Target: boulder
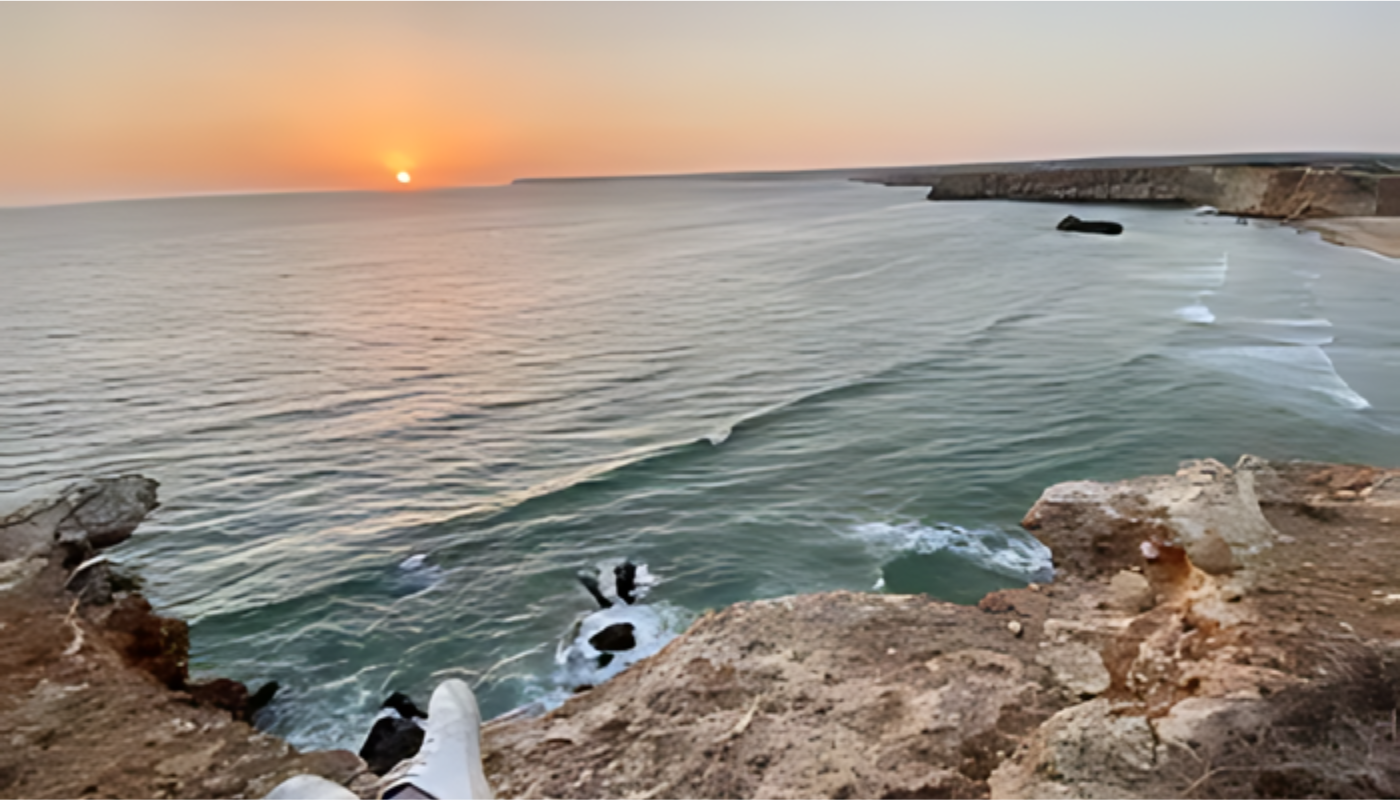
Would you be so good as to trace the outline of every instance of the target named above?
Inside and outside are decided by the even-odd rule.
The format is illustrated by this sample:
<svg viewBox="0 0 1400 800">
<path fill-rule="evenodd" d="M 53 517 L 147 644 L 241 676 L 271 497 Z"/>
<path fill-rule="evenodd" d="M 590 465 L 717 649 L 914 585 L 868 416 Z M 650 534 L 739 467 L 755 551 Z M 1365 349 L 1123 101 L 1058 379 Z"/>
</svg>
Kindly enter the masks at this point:
<svg viewBox="0 0 1400 800">
<path fill-rule="evenodd" d="M 1075 216 L 1069 215 L 1062 220 L 1057 226 L 1057 230 L 1063 231 L 1109 235 L 1120 235 L 1123 231 L 1123 226 L 1119 223 L 1108 221 L 1091 221 L 1081 220 Z"/>
<path fill-rule="evenodd" d="M 617 623 L 607 627 L 590 637 L 589 644 L 596 650 L 606 652 L 618 652 L 630 650 L 636 648 L 635 629 L 632 623 Z"/>
<path fill-rule="evenodd" d="M 0 515 L 0 560 L 48 556 L 59 545 L 63 545 L 76 562 L 96 551 L 116 544 L 128 538 L 143 519 L 157 507 L 157 481 L 137 475 L 128 475 L 115 478 L 85 479 L 58 489 L 39 487 L 25 494 L 16 508 Z"/>
<path fill-rule="evenodd" d="M 416 755 L 421 747 L 425 736 L 424 730 L 412 720 L 393 715 L 377 719 L 359 752 L 360 756 L 375 775 L 383 776 L 401 762 Z"/>
</svg>

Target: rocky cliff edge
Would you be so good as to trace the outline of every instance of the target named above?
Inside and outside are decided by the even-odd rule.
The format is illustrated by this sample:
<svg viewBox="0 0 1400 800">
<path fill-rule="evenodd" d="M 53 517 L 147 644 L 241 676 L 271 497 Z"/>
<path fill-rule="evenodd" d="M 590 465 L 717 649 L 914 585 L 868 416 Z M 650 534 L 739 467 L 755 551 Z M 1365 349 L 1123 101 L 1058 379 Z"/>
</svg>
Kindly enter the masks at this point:
<svg viewBox="0 0 1400 800">
<path fill-rule="evenodd" d="M 706 616 L 659 654 L 540 718 L 499 721 L 485 727 L 485 765 L 500 796 L 537 797 L 1374 797 L 1400 795 L 1400 749 L 1395 722 L 1400 685 L 1400 472 L 1363 467 L 1269 462 L 1245 456 L 1233 469 L 1213 460 L 1188 463 L 1176 474 L 1111 483 L 1075 482 L 1050 487 L 1022 522 L 1053 551 L 1059 577 L 1053 584 L 993 593 L 971 608 L 921 597 L 840 592 L 743 603 Z"/>
<path fill-rule="evenodd" d="M 37 490 L 25 498 L 9 498 L 13 510 L 0 513 L 0 729 L 6 737 L 0 750 L 0 797 L 261 797 L 292 774 L 313 773 L 370 794 L 376 781 L 356 755 L 346 751 L 298 752 L 279 739 L 257 731 L 246 722 L 252 710 L 247 688 L 232 680 L 191 681 L 187 671 L 188 629 L 183 621 L 157 615 L 136 589 L 136 581 L 115 571 L 101 551 L 126 540 L 156 506 L 157 482 L 138 476 L 79 481 L 63 487 Z"/>
</svg>

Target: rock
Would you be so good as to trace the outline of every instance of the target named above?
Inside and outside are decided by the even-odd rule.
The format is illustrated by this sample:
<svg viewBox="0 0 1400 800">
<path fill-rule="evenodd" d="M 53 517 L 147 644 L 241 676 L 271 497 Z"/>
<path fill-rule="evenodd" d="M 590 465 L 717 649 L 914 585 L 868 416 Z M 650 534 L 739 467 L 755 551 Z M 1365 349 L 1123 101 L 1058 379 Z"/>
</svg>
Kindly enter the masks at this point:
<svg viewBox="0 0 1400 800">
<path fill-rule="evenodd" d="M 129 475 L 116 478 L 82 480 L 59 489 L 38 489 L 29 494 L 19 507 L 0 516 L 0 560 L 46 556 L 60 543 L 72 549 L 80 560 L 95 551 L 124 541 L 156 506 L 157 481 L 139 476 Z"/>
<path fill-rule="evenodd" d="M 406 694 L 395 691 L 381 704 L 381 708 L 394 710 L 401 717 L 407 719 L 428 719 L 428 714 L 415 704 Z"/>
<path fill-rule="evenodd" d="M 1117 610 L 1135 614 L 1150 610 L 1154 604 L 1154 593 L 1148 580 L 1140 573 L 1124 570 L 1116 574 L 1110 582 L 1110 605 Z"/>
<path fill-rule="evenodd" d="M 334 749 L 305 753 L 302 757 L 303 767 L 308 773 L 318 775 L 344 787 L 369 770 L 367 763 L 354 753 L 343 749 Z"/>
<path fill-rule="evenodd" d="M 1013 620 L 1007 623 L 1007 628 L 1014 636 L 1019 637 L 1023 635 L 1023 626 L 1019 621 Z"/>
<path fill-rule="evenodd" d="M 162 617 L 154 613 L 149 603 L 137 594 L 116 601 L 105 624 L 108 632 L 129 665 L 145 670 L 168 688 L 183 689 L 187 681 L 187 665 L 189 641 L 187 624 L 181 620 Z"/>
<path fill-rule="evenodd" d="M 1082 220 L 1072 215 L 1068 215 L 1057 226 L 1057 230 L 1063 231 L 1109 235 L 1120 235 L 1123 231 L 1123 226 L 1119 223 L 1108 221 L 1088 221 Z"/>
<path fill-rule="evenodd" d="M 81 599 L 84 604 L 105 605 L 111 602 L 113 598 L 112 578 L 109 564 L 104 555 L 84 562 L 69 576 L 65 588 Z"/>
<path fill-rule="evenodd" d="M 1205 572 L 1214 575 L 1223 575 L 1235 571 L 1239 565 L 1229 545 L 1213 530 L 1207 530 L 1187 551 L 1192 563 Z"/>
<path fill-rule="evenodd" d="M 1096 696 L 1106 691 L 1111 683 L 1111 678 L 1098 651 L 1079 643 L 1072 642 L 1047 648 L 1037 655 L 1036 662 L 1050 669 L 1056 681 L 1074 696 L 1079 697 Z"/>
<path fill-rule="evenodd" d="M 0 560 L 0 592 L 4 592 L 21 587 L 44 569 L 47 565 L 47 560 L 43 558 L 24 558 L 12 560 Z"/>
<path fill-rule="evenodd" d="M 590 637 L 589 644 L 598 651 L 609 652 L 618 652 L 630 650 L 636 648 L 635 629 L 632 623 L 616 623 L 607 627 Z"/>
<path fill-rule="evenodd" d="M 201 704 L 229 711 L 236 720 L 246 721 L 250 718 L 249 703 L 249 694 L 245 685 L 240 682 L 225 678 L 218 678 L 205 682 L 188 684 L 186 690 L 195 701 Z"/>
<path fill-rule="evenodd" d="M 57 531 L 62 542 L 84 542 L 94 551 L 115 545 L 129 538 L 141 521 L 159 505 L 156 498 L 158 482 L 135 474 L 112 479 L 98 479 L 98 491 L 75 508 L 74 512 L 59 525 Z"/>
<path fill-rule="evenodd" d="M 1000 765 L 988 779 L 992 795 L 999 797 L 1142 797 L 1139 789 L 1155 766 L 1155 735 L 1143 716 L 1117 715 L 1108 701 L 1101 698 L 1062 710 L 1040 727 L 1031 738 L 1027 747 Z"/>
<path fill-rule="evenodd" d="M 1183 546 L 1191 561 L 1203 563 L 1222 573 L 1235 569 L 1241 557 L 1253 555 L 1272 546 L 1278 535 L 1262 514 L 1254 486 L 1256 473 L 1270 469 L 1268 462 L 1245 455 L 1234 470 L 1213 459 L 1188 462 L 1173 476 L 1152 476 L 1109 484 L 1087 481 L 1063 483 L 1048 487 L 1021 523 L 1051 549 L 1057 570 L 1090 579 L 1143 565 L 1137 545 L 1147 540 Z"/>
<path fill-rule="evenodd" d="M 636 603 L 637 577 L 637 567 L 628 560 L 614 568 L 615 587 L 618 597 L 630 605 Z"/>
<path fill-rule="evenodd" d="M 385 716 L 376 720 L 359 752 L 360 756 L 375 775 L 383 776 L 403 760 L 413 757 L 422 745 L 425 733 L 423 729 L 413 721 L 396 716 Z"/>
<path fill-rule="evenodd" d="M 269 681 L 257 689 L 248 700 L 247 707 L 247 714 L 249 721 L 261 710 L 271 703 L 280 688 L 280 684 L 276 681 Z"/>
</svg>

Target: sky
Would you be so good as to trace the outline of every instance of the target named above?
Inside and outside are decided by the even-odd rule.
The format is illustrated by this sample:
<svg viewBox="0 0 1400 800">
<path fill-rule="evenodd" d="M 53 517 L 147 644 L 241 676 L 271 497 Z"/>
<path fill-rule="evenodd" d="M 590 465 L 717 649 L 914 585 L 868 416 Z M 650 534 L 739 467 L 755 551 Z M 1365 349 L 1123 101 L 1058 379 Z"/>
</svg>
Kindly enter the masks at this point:
<svg viewBox="0 0 1400 800">
<path fill-rule="evenodd" d="M 1400 3 L 962 4 L 682 4 L 0 3 L 0 207 L 137 197 L 277 191 L 395 189 L 399 170 L 412 173 L 410 188 L 501 184 L 519 178 L 942 164 L 1098 156 L 1287 151 L 1400 152 L 1400 103 L 1395 102 L 1394 35 L 1400 28 Z"/>
</svg>

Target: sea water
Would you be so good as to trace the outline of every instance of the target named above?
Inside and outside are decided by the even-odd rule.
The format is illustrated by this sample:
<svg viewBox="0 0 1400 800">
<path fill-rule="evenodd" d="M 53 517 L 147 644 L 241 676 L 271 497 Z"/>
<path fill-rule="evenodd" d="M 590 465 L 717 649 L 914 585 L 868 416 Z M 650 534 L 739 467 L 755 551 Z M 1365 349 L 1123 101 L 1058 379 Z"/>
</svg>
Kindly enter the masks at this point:
<svg viewBox="0 0 1400 800">
<path fill-rule="evenodd" d="M 1050 578 L 1049 554 L 1016 524 L 1046 486 L 1068 479 L 1110 480 L 1173 471 L 1182 458 L 1258 456 L 1400 464 L 1400 264 L 1281 228 L 1163 208 L 924 202 L 921 191 L 842 182 L 689 179 L 544 183 L 454 191 L 194 198 L 0 211 L 0 493 L 85 475 L 138 472 L 161 480 L 161 509 L 113 556 L 140 574 L 156 607 L 191 622 L 193 672 L 284 687 L 261 721 L 300 746 L 358 747 L 379 702 L 396 689 L 422 700 L 443 677 L 463 677 L 477 690 L 486 717 L 535 700 L 558 703 L 571 687 L 569 641 L 594 606 L 576 572 L 629 557 L 653 575 L 643 647 L 654 648 L 704 610 L 743 600 L 836 589 L 923 593 L 966 604 L 990 589 Z M 1067 213 L 1124 223 L 1119 238 L 1057 232 L 1054 225 Z"/>
</svg>

